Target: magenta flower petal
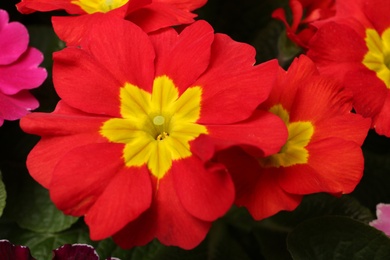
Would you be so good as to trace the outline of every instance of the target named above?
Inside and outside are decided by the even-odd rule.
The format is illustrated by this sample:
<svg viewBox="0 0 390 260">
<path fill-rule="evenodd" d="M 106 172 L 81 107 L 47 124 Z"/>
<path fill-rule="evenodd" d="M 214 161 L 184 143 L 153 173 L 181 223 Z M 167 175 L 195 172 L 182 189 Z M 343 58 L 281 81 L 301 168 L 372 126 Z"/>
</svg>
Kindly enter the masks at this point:
<svg viewBox="0 0 390 260">
<path fill-rule="evenodd" d="M 390 236 L 390 204 L 379 203 L 376 208 L 377 219 L 370 222 L 369 224 L 374 227 L 383 232 L 388 236 Z"/>
<path fill-rule="evenodd" d="M 35 88 L 43 83 L 47 76 L 47 72 L 44 68 L 38 67 L 43 60 L 43 55 L 39 50 L 30 47 L 26 51 L 18 60 L 11 64 L 4 66 L 0 66 L 0 75 L 2 75 L 0 78 L 0 91 L 8 95 L 12 95 L 17 93 L 22 89 L 30 89 Z M 0 40 L 2 36 L 0 33 Z"/>
<path fill-rule="evenodd" d="M 23 90 L 16 94 L 8 96 L 3 94 L 0 91 L 0 126 L 2 125 L 4 120 L 14 120 L 18 119 L 27 114 L 31 110 L 37 108 L 39 104 L 37 100 L 27 91 Z"/>
<path fill-rule="evenodd" d="M 36 259 L 31 256 L 30 252 L 29 248 L 28 248 L 24 246 L 16 246 L 12 244 L 7 240 L 0 240 L 0 259 L 7 259 L 28 260 L 34 260 Z"/>
<path fill-rule="evenodd" d="M 47 76 L 47 70 L 39 66 L 43 59 L 43 54 L 38 50 L 28 46 L 29 36 L 26 28 L 21 23 L 15 22 L 9 23 L 9 17 L 6 11 L 0 9 L 0 99 L 0 127 L 5 120 L 16 120 L 27 114 L 29 111 L 38 107 L 39 103 L 28 91 L 41 85 Z"/>
<path fill-rule="evenodd" d="M 8 13 L 4 10 L 0 10 L 0 65 L 10 64 L 18 59 L 26 50 L 28 46 L 29 37 L 27 29 L 20 23 L 14 22 L 8 23 L 9 19 Z"/>
</svg>

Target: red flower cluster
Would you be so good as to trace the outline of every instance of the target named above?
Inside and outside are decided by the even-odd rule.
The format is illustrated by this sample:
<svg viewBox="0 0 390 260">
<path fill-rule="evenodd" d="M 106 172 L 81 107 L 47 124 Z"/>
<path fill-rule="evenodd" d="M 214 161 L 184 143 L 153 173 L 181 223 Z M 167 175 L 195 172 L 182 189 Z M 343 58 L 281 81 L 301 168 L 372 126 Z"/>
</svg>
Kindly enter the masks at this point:
<svg viewBox="0 0 390 260">
<path fill-rule="evenodd" d="M 175 245 L 187 249 L 193 248 L 204 239 L 213 221 L 224 215 L 234 203 L 248 208 L 255 219 L 262 219 L 283 210 L 293 210 L 306 194 L 325 192 L 337 195 L 351 192 L 360 180 L 363 170 L 363 158 L 360 147 L 369 129 L 371 120 L 352 113 L 352 92 L 344 89 L 341 83 L 321 74 L 310 59 L 304 56 L 294 61 L 288 71 L 281 70 L 275 60 L 255 65 L 255 49 L 249 45 L 236 42 L 224 34 L 216 34 L 208 23 L 199 21 L 187 26 L 179 33 L 169 26 L 192 22 L 193 16 L 190 11 L 204 4 L 204 1 L 121 0 L 107 1 L 77 0 L 71 1 L 25 0 L 17 5 L 22 12 L 62 9 L 81 16 L 53 18 L 55 29 L 61 39 L 66 41 L 68 47 L 54 54 L 53 77 L 55 88 L 61 100 L 53 113 L 35 113 L 25 116 L 20 122 L 24 131 L 43 137 L 28 156 L 27 165 L 32 177 L 50 191 L 51 200 L 66 214 L 83 217 L 89 227 L 91 238 L 97 240 L 112 236 L 115 242 L 125 248 L 146 244 L 155 238 L 166 245 Z M 300 1 L 291 1 L 299 4 L 301 21 L 303 7 L 311 8 L 306 22 L 330 17 L 330 13 L 323 11 L 334 3 L 328 1 L 318 4 Z M 294 20 L 292 34 L 297 32 L 298 20 Z M 376 41 L 378 37 L 370 30 L 369 35 Z M 311 48 L 311 57 L 320 57 L 314 52 Z"/>
</svg>

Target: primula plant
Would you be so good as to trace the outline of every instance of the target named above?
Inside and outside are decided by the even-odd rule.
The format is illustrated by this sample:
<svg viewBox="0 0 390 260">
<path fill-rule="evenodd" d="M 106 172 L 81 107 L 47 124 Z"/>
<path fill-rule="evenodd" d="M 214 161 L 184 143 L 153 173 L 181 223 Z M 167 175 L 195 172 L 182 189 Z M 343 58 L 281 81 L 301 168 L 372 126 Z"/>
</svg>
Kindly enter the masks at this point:
<svg viewBox="0 0 390 260">
<path fill-rule="evenodd" d="M 0 172 L 0 259 L 92 259 L 358 259 L 390 259 L 390 174 L 389 49 L 390 5 L 384 1 L 300 0 L 255 1 L 211 0 L 11 0 L 0 3 Z"/>
</svg>

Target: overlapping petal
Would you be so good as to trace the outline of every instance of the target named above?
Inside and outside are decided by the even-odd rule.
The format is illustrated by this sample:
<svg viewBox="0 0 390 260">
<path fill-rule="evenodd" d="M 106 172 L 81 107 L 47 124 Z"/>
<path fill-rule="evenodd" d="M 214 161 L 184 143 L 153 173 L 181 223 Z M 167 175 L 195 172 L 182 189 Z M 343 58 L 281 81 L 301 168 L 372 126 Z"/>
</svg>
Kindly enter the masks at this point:
<svg viewBox="0 0 390 260">
<path fill-rule="evenodd" d="M 351 94 L 343 88 L 339 82 L 319 74 L 311 60 L 303 55 L 294 60 L 287 72 L 279 71 L 277 80 L 268 100 L 259 108 L 267 109 L 282 119 L 289 131 L 287 140 L 281 149 L 274 154 L 266 157 L 251 153 L 246 150 L 231 149 L 217 153 L 217 160 L 222 161 L 232 174 L 237 193 L 235 203 L 246 207 L 255 219 L 260 219 L 271 216 L 282 210 L 294 210 L 299 204 L 303 195 L 322 192 L 333 194 L 351 193 L 362 177 L 364 164 L 361 145 L 366 136 L 371 123 L 371 119 L 364 119 L 361 115 L 351 114 L 352 106 Z"/>
<path fill-rule="evenodd" d="M 211 26 L 204 21 L 198 21 L 178 33 L 172 29 L 164 29 L 149 35 L 133 24 L 112 15 L 95 14 L 103 20 L 94 26 L 75 46 L 70 46 L 54 54 L 54 83 L 61 100 L 56 110 L 49 114 L 33 114 L 23 119 L 21 125 L 27 132 L 39 135 L 43 138 L 29 155 L 28 166 L 32 176 L 48 189 L 51 197 L 57 207 L 67 214 L 83 216 L 91 231 L 91 239 L 102 239 L 112 235 L 118 244 L 125 247 L 144 244 L 157 237 L 163 244 L 180 246 L 187 249 L 195 247 L 205 236 L 212 222 L 226 213 L 234 201 L 234 187 L 230 176 L 222 164 L 212 163 L 212 156 L 215 151 L 234 146 L 241 146 L 253 154 L 269 155 L 280 150 L 287 137 L 287 130 L 282 120 L 270 113 L 255 110 L 267 97 L 275 78 L 274 73 L 278 70 L 276 60 L 255 67 L 254 49 L 246 44 L 236 43 L 225 35 L 215 35 Z M 250 94 L 245 99 L 239 95 L 246 92 Z M 46 153 L 53 149 L 52 158 Z M 219 106 L 226 111 L 220 115 Z"/>
<path fill-rule="evenodd" d="M 372 127 L 376 129 L 377 133 L 388 136 L 390 129 L 386 126 L 388 119 L 387 105 L 388 88 L 387 78 L 388 68 L 386 67 L 387 43 L 387 37 L 383 34 L 390 25 L 390 21 L 385 11 L 389 8 L 388 4 L 380 1 L 369 2 L 365 1 L 358 1 L 349 7 L 339 4 L 340 14 L 336 15 L 334 22 L 327 23 L 320 27 L 318 31 L 310 43 L 308 56 L 312 58 L 319 68 L 322 73 L 326 74 L 339 79 L 353 94 L 353 105 L 356 112 L 364 116 L 372 119 Z M 373 35 L 378 36 L 373 39 Z"/>
</svg>

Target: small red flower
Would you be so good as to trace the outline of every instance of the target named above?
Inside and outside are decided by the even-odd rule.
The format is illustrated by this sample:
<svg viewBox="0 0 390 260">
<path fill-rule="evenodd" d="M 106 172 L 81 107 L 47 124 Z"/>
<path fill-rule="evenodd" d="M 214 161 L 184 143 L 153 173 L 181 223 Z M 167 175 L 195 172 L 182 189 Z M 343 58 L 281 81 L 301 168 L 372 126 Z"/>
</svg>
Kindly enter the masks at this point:
<svg viewBox="0 0 390 260">
<path fill-rule="evenodd" d="M 278 75 L 278 79 L 267 101 L 262 104 L 260 108 L 268 110 L 282 118 L 288 129 L 289 135 L 287 141 L 279 152 L 273 155 L 263 158 L 256 156 L 250 156 L 248 150 L 236 148 L 220 152 L 217 157 L 222 162 L 226 164 L 233 177 L 236 189 L 236 205 L 247 207 L 252 216 L 258 220 L 271 216 L 282 210 L 293 210 L 300 204 L 303 195 L 321 192 L 336 194 L 351 193 L 360 180 L 363 172 L 363 155 L 360 147 L 365 138 L 370 125 L 370 120 L 350 112 L 352 108 L 351 97 L 340 85 L 329 78 L 320 75 L 312 61 L 304 56 L 294 61 L 287 72 L 281 69 Z"/>
<path fill-rule="evenodd" d="M 350 17 L 342 17 L 332 22 L 327 23 L 320 28 L 311 42 L 309 48 L 307 55 L 312 58 L 319 68 L 321 72 L 341 80 L 346 87 L 354 93 L 354 100 L 353 104 L 356 112 L 366 117 L 372 118 L 372 126 L 378 134 L 390 136 L 390 41 L 390 19 L 388 12 L 390 9 L 390 2 L 376 0 L 374 1 L 359 1 L 351 3 L 349 7 L 350 11 Z"/>
<path fill-rule="evenodd" d="M 287 21 L 285 12 L 283 8 L 278 8 L 273 12 L 272 17 L 279 20 L 283 22 L 286 28 L 286 33 L 289 39 L 294 42 L 298 45 L 302 47 L 307 48 L 308 43 L 313 35 L 315 34 L 316 28 L 314 24 L 319 21 L 325 20 L 335 15 L 336 11 L 335 6 L 335 0 L 290 0 L 289 5 L 292 12 L 292 24 L 290 25 Z"/>
<path fill-rule="evenodd" d="M 149 36 L 132 23 L 115 17 L 107 17 L 91 29 L 91 39 L 85 37 L 78 47 L 69 47 L 55 54 L 53 72 L 55 88 L 62 99 L 53 113 L 34 113 L 22 119 L 21 126 L 26 131 L 43 137 L 28 156 L 27 166 L 32 176 L 50 191 L 51 198 L 58 208 L 68 214 L 85 217 L 85 221 L 89 225 L 92 239 L 101 239 L 112 236 L 119 245 L 126 248 L 147 243 L 156 237 L 165 245 L 176 245 L 186 249 L 195 247 L 205 236 L 213 221 L 224 214 L 232 205 L 234 198 L 234 187 L 230 176 L 223 165 L 209 162 L 215 151 L 238 145 L 251 149 L 260 149 L 262 154 L 267 156 L 278 151 L 287 138 L 286 128 L 281 120 L 271 113 L 256 111 L 256 107 L 267 98 L 275 78 L 278 66 L 275 60 L 256 66 L 254 48 L 246 44 L 235 42 L 224 34 L 214 34 L 210 25 L 201 20 L 187 27 L 179 34 L 173 29 L 162 30 Z"/>
<path fill-rule="evenodd" d="M 37 11 L 42 11 L 65 10 L 68 14 L 82 15 L 73 17 L 55 17 L 52 24 L 56 27 L 57 22 L 62 22 L 58 25 L 60 28 L 55 30 L 59 35 L 61 39 L 67 42 L 71 41 L 75 36 L 62 31 L 72 30 L 76 27 L 76 32 L 84 28 L 88 28 L 93 25 L 99 22 L 98 20 L 91 20 L 84 15 L 99 13 L 112 13 L 135 23 L 148 33 L 162 28 L 176 25 L 187 24 L 194 22 L 195 15 L 192 11 L 204 5 L 207 0 L 113 0 L 109 1 L 101 0 L 23 0 L 16 5 L 19 11 L 25 14 Z M 67 35 L 72 38 L 69 41 Z"/>
</svg>

